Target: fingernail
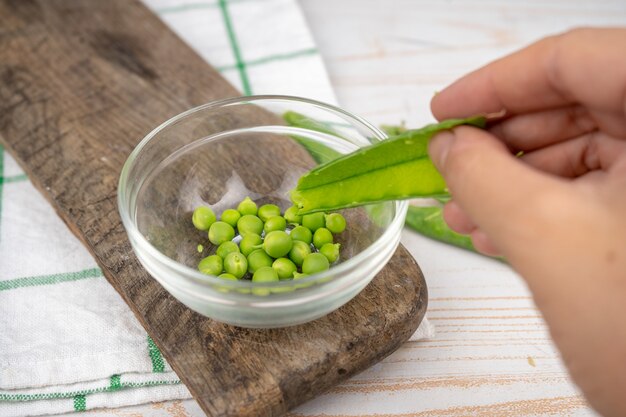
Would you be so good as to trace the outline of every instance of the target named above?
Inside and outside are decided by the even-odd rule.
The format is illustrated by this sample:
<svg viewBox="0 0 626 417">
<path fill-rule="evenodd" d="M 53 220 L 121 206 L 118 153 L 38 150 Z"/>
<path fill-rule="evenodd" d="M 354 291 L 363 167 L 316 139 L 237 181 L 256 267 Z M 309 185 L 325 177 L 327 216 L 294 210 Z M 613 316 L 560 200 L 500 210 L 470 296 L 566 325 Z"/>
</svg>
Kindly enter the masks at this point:
<svg viewBox="0 0 626 417">
<path fill-rule="evenodd" d="M 450 131 L 444 131 L 435 135 L 431 140 L 429 144 L 429 154 L 431 159 L 437 168 L 440 170 L 444 169 L 447 156 L 449 150 L 453 143 L 455 139 L 455 135 Z"/>
</svg>

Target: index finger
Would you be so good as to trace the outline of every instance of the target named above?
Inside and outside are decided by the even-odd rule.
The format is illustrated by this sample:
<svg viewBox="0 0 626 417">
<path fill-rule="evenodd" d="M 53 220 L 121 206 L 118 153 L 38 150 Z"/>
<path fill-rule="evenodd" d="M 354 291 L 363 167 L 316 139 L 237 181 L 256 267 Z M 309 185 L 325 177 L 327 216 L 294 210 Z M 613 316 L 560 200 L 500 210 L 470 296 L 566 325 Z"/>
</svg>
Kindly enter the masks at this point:
<svg viewBox="0 0 626 417">
<path fill-rule="evenodd" d="M 473 72 L 457 81 L 435 96 L 431 102 L 431 109 L 437 119 L 464 117 L 482 113 L 495 113 L 504 109 L 510 115 L 532 112 L 579 103 L 599 112 L 610 113 L 619 111 L 623 105 L 622 100 L 626 85 L 626 56 L 623 52 L 626 42 L 626 29 L 578 29 L 564 34 L 546 38 Z"/>
</svg>

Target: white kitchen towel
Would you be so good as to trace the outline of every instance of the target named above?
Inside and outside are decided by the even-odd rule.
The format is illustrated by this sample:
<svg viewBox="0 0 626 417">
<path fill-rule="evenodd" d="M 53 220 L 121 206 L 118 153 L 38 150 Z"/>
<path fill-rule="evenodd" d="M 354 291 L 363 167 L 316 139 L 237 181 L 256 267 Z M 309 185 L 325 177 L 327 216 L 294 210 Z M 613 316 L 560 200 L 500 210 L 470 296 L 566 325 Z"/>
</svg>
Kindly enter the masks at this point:
<svg viewBox="0 0 626 417">
<path fill-rule="evenodd" d="M 104 407 L 117 407 L 155 401 L 186 398 L 190 395 L 120 297 L 106 281 L 94 260 L 57 216 L 52 208 L 34 188 L 12 158 L 0 148 L 0 417 L 53 414 Z M 145 0 L 146 4 L 201 55 L 245 94 L 281 94 L 298 95 L 333 103 L 335 99 L 324 67 L 296 0 Z M 414 336 L 427 337 L 433 332 L 426 321 Z"/>
</svg>

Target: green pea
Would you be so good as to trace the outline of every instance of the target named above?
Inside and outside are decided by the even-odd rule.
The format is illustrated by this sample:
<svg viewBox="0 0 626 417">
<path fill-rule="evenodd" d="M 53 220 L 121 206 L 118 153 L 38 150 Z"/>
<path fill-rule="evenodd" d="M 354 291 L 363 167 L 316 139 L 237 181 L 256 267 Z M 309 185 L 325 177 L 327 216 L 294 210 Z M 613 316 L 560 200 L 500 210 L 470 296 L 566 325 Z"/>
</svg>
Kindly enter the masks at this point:
<svg viewBox="0 0 626 417">
<path fill-rule="evenodd" d="M 335 244 L 331 243 L 326 243 L 319 249 L 319 253 L 323 254 L 328 260 L 330 263 L 334 263 L 339 257 L 340 244 L 338 243 Z"/>
<path fill-rule="evenodd" d="M 346 220 L 341 214 L 337 213 L 332 213 L 325 216 L 325 224 L 327 229 L 331 232 L 335 234 L 340 233 L 344 231 L 346 227 Z"/>
<path fill-rule="evenodd" d="M 240 202 L 237 208 L 237 210 L 242 216 L 249 215 L 256 215 L 257 213 L 257 206 L 255 202 L 250 199 L 250 197 L 246 197 L 245 199 Z"/>
<path fill-rule="evenodd" d="M 329 243 L 333 243 L 333 235 L 328 229 L 324 228 L 320 228 L 315 231 L 313 238 L 313 243 L 315 247 L 319 249 L 325 244 Z"/>
<path fill-rule="evenodd" d="M 215 253 L 223 259 L 225 259 L 228 254 L 234 252 L 239 252 L 240 250 L 238 245 L 234 242 L 230 240 L 224 242 L 220 244 Z"/>
<path fill-rule="evenodd" d="M 217 255 L 211 255 L 202 259 L 198 265 L 198 268 L 201 273 L 209 275 L 214 275 L 216 276 L 222 273 L 223 269 L 223 263 L 222 258 Z"/>
<path fill-rule="evenodd" d="M 279 277 L 274 269 L 270 267 L 259 267 L 253 275 L 252 282 L 274 282 L 279 281 Z M 258 295 L 264 296 L 269 295 L 271 289 L 267 288 L 253 288 L 252 290 L 253 294 Z"/>
<path fill-rule="evenodd" d="M 227 223 L 233 227 L 236 227 L 238 221 L 241 216 L 241 215 L 238 210 L 232 209 L 227 209 L 222 212 L 221 217 L 221 221 Z"/>
<path fill-rule="evenodd" d="M 294 262 L 287 258 L 278 258 L 273 262 L 272 267 L 276 272 L 280 280 L 292 278 L 293 273 L 297 271 L 297 268 Z"/>
<path fill-rule="evenodd" d="M 270 268 L 274 260 L 262 249 L 258 249 L 250 253 L 247 258 L 248 266 L 248 272 L 253 273 L 259 268 L 266 266 Z"/>
<path fill-rule="evenodd" d="M 235 232 L 232 226 L 227 223 L 221 221 L 217 221 L 210 226 L 208 235 L 210 242 L 216 245 L 220 245 L 224 242 L 232 240 L 235 236 Z"/>
<path fill-rule="evenodd" d="M 218 276 L 220 278 L 231 280 L 237 280 L 237 277 L 229 273 L 223 273 Z"/>
<path fill-rule="evenodd" d="M 302 221 L 302 216 L 297 214 L 298 212 L 298 208 L 297 206 L 293 206 L 291 207 L 290 207 L 285 211 L 284 216 L 287 222 L 291 224 L 300 224 Z"/>
<path fill-rule="evenodd" d="M 307 228 L 303 226 L 298 226 L 293 229 L 292 229 L 290 233 L 290 237 L 295 241 L 301 241 L 305 243 L 310 244 L 312 241 L 312 232 Z"/>
<path fill-rule="evenodd" d="M 266 204 L 259 207 L 258 212 L 258 216 L 262 221 L 267 222 L 268 219 L 274 216 L 279 216 L 281 212 L 279 207 L 277 205 L 271 204 Z"/>
<path fill-rule="evenodd" d="M 231 274 L 240 279 L 244 276 L 248 268 L 248 262 L 246 258 L 242 253 L 237 252 L 233 252 L 228 254 L 224 260 L 223 265 L 226 272 Z"/>
<path fill-rule="evenodd" d="M 237 281 L 237 279 L 234 275 L 227 273 L 223 273 L 219 275 L 217 277 L 226 280 L 232 280 Z M 223 293 L 228 293 L 231 289 L 227 287 L 222 286 L 218 286 L 217 285 L 216 290 Z"/>
<path fill-rule="evenodd" d="M 251 292 L 252 292 L 252 294 L 259 296 L 268 296 L 270 293 L 271 292 L 269 288 L 253 288 Z"/>
<path fill-rule="evenodd" d="M 324 271 L 329 269 L 329 262 L 327 258 L 323 254 L 319 253 L 311 253 L 305 257 L 302 266 L 302 272 L 306 274 L 313 274 Z"/>
<path fill-rule="evenodd" d="M 263 223 L 261 219 L 256 216 L 252 215 L 244 215 L 237 221 L 237 228 L 240 235 L 244 236 L 250 233 L 260 235 L 263 231 Z"/>
<path fill-rule="evenodd" d="M 202 253 L 204 249 L 204 246 L 202 244 L 198 244 L 197 247 L 197 251 L 198 253 Z"/>
<path fill-rule="evenodd" d="M 265 236 L 263 244 L 263 248 L 267 254 L 275 258 L 283 257 L 289 253 L 292 247 L 293 241 L 286 232 L 282 231 L 272 231 Z"/>
<path fill-rule="evenodd" d="M 257 250 L 259 245 L 262 245 L 262 239 L 260 235 L 252 233 L 247 233 L 241 240 L 239 246 L 241 253 L 248 257 L 254 250 Z"/>
<path fill-rule="evenodd" d="M 314 281 L 316 282 L 311 282 L 294 285 L 296 289 L 301 289 L 313 286 L 314 285 L 320 281 Z M 293 279 L 296 281 L 305 278 L 309 276 L 309 274 L 296 272 Z"/>
<path fill-rule="evenodd" d="M 252 282 L 274 282 L 279 280 L 278 275 L 274 269 L 270 267 L 259 267 L 253 275 Z"/>
<path fill-rule="evenodd" d="M 301 289 L 305 288 L 310 287 L 316 284 L 317 280 L 316 282 L 311 282 L 298 284 L 294 286 L 297 289 Z M 296 281 L 305 278 L 309 276 L 309 274 L 295 272 L 293 280 Z"/>
<path fill-rule="evenodd" d="M 284 293 L 296 291 L 294 286 L 279 286 L 281 287 L 275 286 L 277 287 L 273 287 L 270 289 L 271 293 Z"/>
<path fill-rule="evenodd" d="M 200 206 L 195 209 L 192 216 L 192 222 L 195 227 L 199 230 L 204 231 L 208 231 L 210 227 L 216 220 L 216 216 L 212 209 L 204 206 Z"/>
<path fill-rule="evenodd" d="M 298 266 L 302 266 L 305 257 L 311 253 L 311 249 L 310 245 L 304 242 L 300 241 L 293 241 L 292 247 L 289 253 L 289 258 Z"/>
<path fill-rule="evenodd" d="M 264 225 L 264 229 L 265 233 L 268 233 L 272 231 L 279 230 L 284 231 L 286 228 L 286 223 L 287 225 L 285 218 L 281 216 L 274 216 L 272 217 L 271 217 L 266 221 Z"/>
<path fill-rule="evenodd" d="M 314 213 L 302 216 L 302 226 L 309 228 L 313 232 L 317 231 L 316 230 L 325 226 L 325 222 L 324 213 L 318 212 L 319 213 Z"/>
</svg>

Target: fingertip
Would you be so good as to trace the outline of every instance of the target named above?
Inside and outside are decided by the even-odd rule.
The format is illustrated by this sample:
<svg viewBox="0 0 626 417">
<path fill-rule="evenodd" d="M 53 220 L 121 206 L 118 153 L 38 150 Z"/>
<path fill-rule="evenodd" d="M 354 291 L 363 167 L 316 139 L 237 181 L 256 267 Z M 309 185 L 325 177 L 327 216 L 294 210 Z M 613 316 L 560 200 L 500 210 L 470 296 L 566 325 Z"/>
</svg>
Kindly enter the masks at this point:
<svg viewBox="0 0 626 417">
<path fill-rule="evenodd" d="M 431 99 L 430 104 L 431 112 L 435 118 L 439 121 L 450 118 L 462 117 L 459 112 L 459 104 L 457 98 L 457 86 L 465 77 L 460 78 L 440 91 L 435 93 Z"/>
<path fill-rule="evenodd" d="M 445 160 L 441 172 L 458 208 L 451 205 L 444 214 L 452 229 L 460 233 L 475 233 L 477 227 L 487 232 L 499 244 L 511 236 L 519 235 L 524 226 L 522 221 L 530 208 L 537 205 L 536 200 L 528 197 L 549 186 L 544 175 L 535 171 L 513 156 L 502 142 L 486 131 L 466 126 L 462 126 L 454 129 L 454 139 L 446 152 Z M 477 249 L 487 254 L 496 256 L 499 252 L 480 235 L 476 239 Z"/>
<path fill-rule="evenodd" d="M 460 126 L 451 131 L 439 133 L 431 141 L 429 148 L 429 153 L 434 164 L 444 178 L 450 190 L 454 194 L 459 193 L 457 200 L 464 204 L 465 194 L 471 194 L 470 189 L 474 187 L 479 187 L 492 177 L 486 175 L 494 172 L 491 163 L 495 155 L 507 153 L 509 158 L 512 158 L 503 143 L 486 131 L 468 126 Z"/>
<path fill-rule="evenodd" d="M 432 161 L 438 170 L 445 176 L 445 164 L 449 150 L 454 145 L 455 137 L 454 132 L 445 130 L 435 135 L 430 141 L 428 145 L 428 153 Z"/>
<path fill-rule="evenodd" d="M 490 88 L 490 76 L 489 65 L 471 72 L 456 80 L 434 96 L 431 100 L 430 106 L 432 113 L 437 120 L 442 120 L 450 118 L 463 118 L 483 114 L 495 113 L 500 111 L 505 108 L 498 98 L 493 93 Z"/>
<path fill-rule="evenodd" d="M 467 235 L 472 233 L 476 229 L 476 225 L 454 200 L 452 200 L 445 205 L 443 209 L 443 218 L 452 230 L 458 233 Z"/>
<path fill-rule="evenodd" d="M 471 234 L 471 239 L 475 249 L 479 252 L 485 255 L 494 257 L 502 255 L 501 251 L 497 249 L 489 237 L 480 229 L 475 229 Z"/>
<path fill-rule="evenodd" d="M 430 104 L 431 113 L 432 113 L 436 120 L 440 121 L 444 119 L 444 114 L 443 110 L 445 109 L 445 104 L 441 104 L 445 101 L 445 95 L 443 100 L 442 98 L 442 94 L 445 90 L 436 92 L 431 99 Z"/>
</svg>

